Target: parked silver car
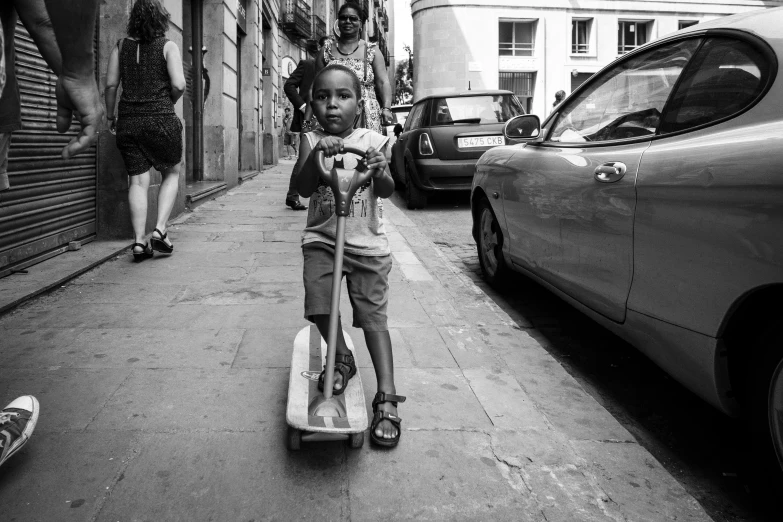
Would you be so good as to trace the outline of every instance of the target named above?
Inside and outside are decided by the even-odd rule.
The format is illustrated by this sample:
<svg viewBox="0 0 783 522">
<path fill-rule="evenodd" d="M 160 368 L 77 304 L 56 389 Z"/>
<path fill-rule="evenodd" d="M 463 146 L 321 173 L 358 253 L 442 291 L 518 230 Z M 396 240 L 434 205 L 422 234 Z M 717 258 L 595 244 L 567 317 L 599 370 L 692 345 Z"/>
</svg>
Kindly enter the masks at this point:
<svg viewBox="0 0 783 522">
<path fill-rule="evenodd" d="M 628 53 L 600 71 L 567 98 L 541 126 L 537 116 L 518 116 L 507 123 L 503 134 L 512 145 L 489 149 L 478 161 L 472 187 L 473 233 L 485 279 L 499 283 L 509 270 L 521 272 L 538 281 L 611 330 L 625 338 L 685 386 L 727 414 L 746 415 L 756 439 L 754 447 L 763 470 L 763 480 L 781 487 L 783 454 L 783 74 L 779 69 L 783 50 L 783 7 L 723 18 L 693 26 Z"/>
</svg>

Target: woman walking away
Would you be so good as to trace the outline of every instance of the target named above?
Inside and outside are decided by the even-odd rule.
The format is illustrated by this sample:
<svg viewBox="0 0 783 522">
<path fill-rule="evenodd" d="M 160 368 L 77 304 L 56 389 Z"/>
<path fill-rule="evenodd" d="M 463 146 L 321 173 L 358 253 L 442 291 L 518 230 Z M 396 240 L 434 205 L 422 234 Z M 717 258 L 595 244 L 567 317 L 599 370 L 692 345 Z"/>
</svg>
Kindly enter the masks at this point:
<svg viewBox="0 0 783 522">
<path fill-rule="evenodd" d="M 179 167 L 182 156 L 182 123 L 175 113 L 174 105 L 184 92 L 186 86 L 180 52 L 176 44 L 166 39 L 170 16 L 159 0 L 135 0 L 127 27 L 127 37 L 118 41 L 109 58 L 105 96 L 108 118 L 130 178 L 129 203 L 134 236 L 133 255 L 137 262 L 153 256 L 153 250 L 165 253 L 173 253 L 173 245 L 167 237 L 167 223 L 178 193 Z M 161 172 L 163 178 L 159 189 L 157 220 L 150 244 L 145 242 L 148 193 L 151 166 Z M 116 120 L 114 114 L 117 89 L 121 83 L 123 88 Z"/>
<path fill-rule="evenodd" d="M 315 67 L 316 72 L 332 64 L 341 64 L 352 70 L 359 77 L 361 84 L 361 97 L 363 105 L 362 121 L 356 126 L 370 129 L 382 135 L 382 125 L 392 121 L 391 106 L 391 88 L 385 66 L 384 56 L 377 49 L 376 44 L 367 42 L 361 38 L 362 28 L 367 19 L 361 5 L 349 0 L 340 7 L 334 32 L 337 37 L 336 41 L 328 40 L 317 57 Z M 376 97 L 376 91 L 381 98 L 379 101 Z"/>
</svg>

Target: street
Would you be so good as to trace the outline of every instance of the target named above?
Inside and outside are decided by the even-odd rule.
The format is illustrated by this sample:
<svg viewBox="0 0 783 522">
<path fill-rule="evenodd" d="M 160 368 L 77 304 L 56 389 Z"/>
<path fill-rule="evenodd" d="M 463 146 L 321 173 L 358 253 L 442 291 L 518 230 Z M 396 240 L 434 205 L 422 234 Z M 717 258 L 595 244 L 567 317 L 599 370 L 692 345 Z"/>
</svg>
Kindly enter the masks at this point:
<svg viewBox="0 0 783 522">
<path fill-rule="evenodd" d="M 468 193 L 443 193 L 431 198 L 426 210 L 404 211 L 448 256 L 522 328 L 539 341 L 579 384 L 633 434 L 700 503 L 714 520 L 722 522 L 764 520 L 754 513 L 743 476 L 743 437 L 741 425 L 718 412 L 673 380 L 630 345 L 599 326 L 550 292 L 524 277 L 514 276 L 502 290 L 494 289 L 482 281 L 474 240 L 470 235 L 471 223 L 469 197 Z M 392 199 L 400 209 L 405 209 L 404 199 L 399 191 Z"/>
<path fill-rule="evenodd" d="M 383 210 L 394 262 L 390 279 L 390 331 L 394 347 L 397 391 L 409 398 L 398 410 L 403 420 L 400 446 L 387 452 L 369 445 L 353 451 L 344 443 L 304 443 L 300 453 L 286 450 L 285 398 L 293 337 L 306 323 L 302 317 L 300 234 L 307 214 L 286 209 L 282 202 L 293 162 L 285 161 L 246 183 L 176 219 L 169 228 L 176 253 L 133 264 L 127 250 L 50 293 L 34 299 L 0 317 L 4 362 L 0 396 L 36 395 L 41 404 L 41 418 L 30 442 L 0 469 L 0 508 L 5 520 L 31 521 L 72 520 L 454 520 L 609 521 L 712 520 L 708 513 L 660 462 L 546 351 L 547 339 L 498 307 L 449 257 L 454 251 L 435 244 L 407 214 L 388 202 Z M 375 379 L 361 332 L 343 322 L 355 345 L 368 407 L 375 391 Z M 345 293 L 340 310 L 350 309 Z M 6 286 L 22 279 L 3 279 Z"/>
</svg>

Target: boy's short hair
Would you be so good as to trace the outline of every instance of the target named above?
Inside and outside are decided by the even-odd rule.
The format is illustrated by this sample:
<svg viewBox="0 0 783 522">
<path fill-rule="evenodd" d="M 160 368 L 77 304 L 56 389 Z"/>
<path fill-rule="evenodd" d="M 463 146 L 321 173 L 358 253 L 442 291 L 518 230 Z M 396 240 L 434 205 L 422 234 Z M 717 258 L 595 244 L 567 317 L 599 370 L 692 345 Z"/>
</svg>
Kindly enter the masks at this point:
<svg viewBox="0 0 783 522">
<path fill-rule="evenodd" d="M 360 80 L 354 71 L 344 65 L 337 63 L 330 63 L 316 74 L 313 80 L 313 87 L 314 89 L 319 79 L 325 72 L 337 70 L 347 73 L 351 77 L 352 85 L 354 93 L 358 99 L 362 99 L 362 94 Z"/>
</svg>

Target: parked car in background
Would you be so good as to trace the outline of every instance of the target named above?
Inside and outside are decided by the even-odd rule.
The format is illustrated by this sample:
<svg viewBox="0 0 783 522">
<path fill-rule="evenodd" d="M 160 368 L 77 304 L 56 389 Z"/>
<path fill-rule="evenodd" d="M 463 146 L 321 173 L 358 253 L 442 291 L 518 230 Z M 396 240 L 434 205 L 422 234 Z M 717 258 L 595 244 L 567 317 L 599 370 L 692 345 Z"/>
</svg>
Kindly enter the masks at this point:
<svg viewBox="0 0 783 522">
<path fill-rule="evenodd" d="M 476 160 L 491 147 L 505 144 L 502 127 L 511 117 L 526 114 L 513 92 L 500 90 L 471 91 L 443 93 L 426 97 L 416 102 L 412 107 L 399 138 L 392 148 L 392 175 L 398 185 L 404 185 L 407 208 L 425 208 L 427 201 L 427 192 L 450 190 L 470 190 Z"/>
<path fill-rule="evenodd" d="M 394 105 L 390 107 L 393 116 L 391 124 L 383 127 L 383 134 L 388 137 L 393 141 L 397 139 L 394 134 L 394 128 L 395 124 L 405 125 L 404 124 L 412 106 L 411 104 L 403 104 L 399 105 Z"/>
<path fill-rule="evenodd" d="M 752 478 L 772 502 L 781 503 L 783 456 L 783 78 L 781 71 L 783 7 L 707 21 L 631 51 L 596 74 L 559 105 L 541 127 L 535 115 L 511 119 L 503 130 L 507 141 L 523 143 L 488 150 L 477 163 L 472 188 L 473 231 L 483 275 L 491 283 L 500 285 L 510 269 L 530 276 L 638 348 L 673 377 L 721 411 L 746 418 L 754 441 L 748 445 L 758 466 Z"/>
</svg>

